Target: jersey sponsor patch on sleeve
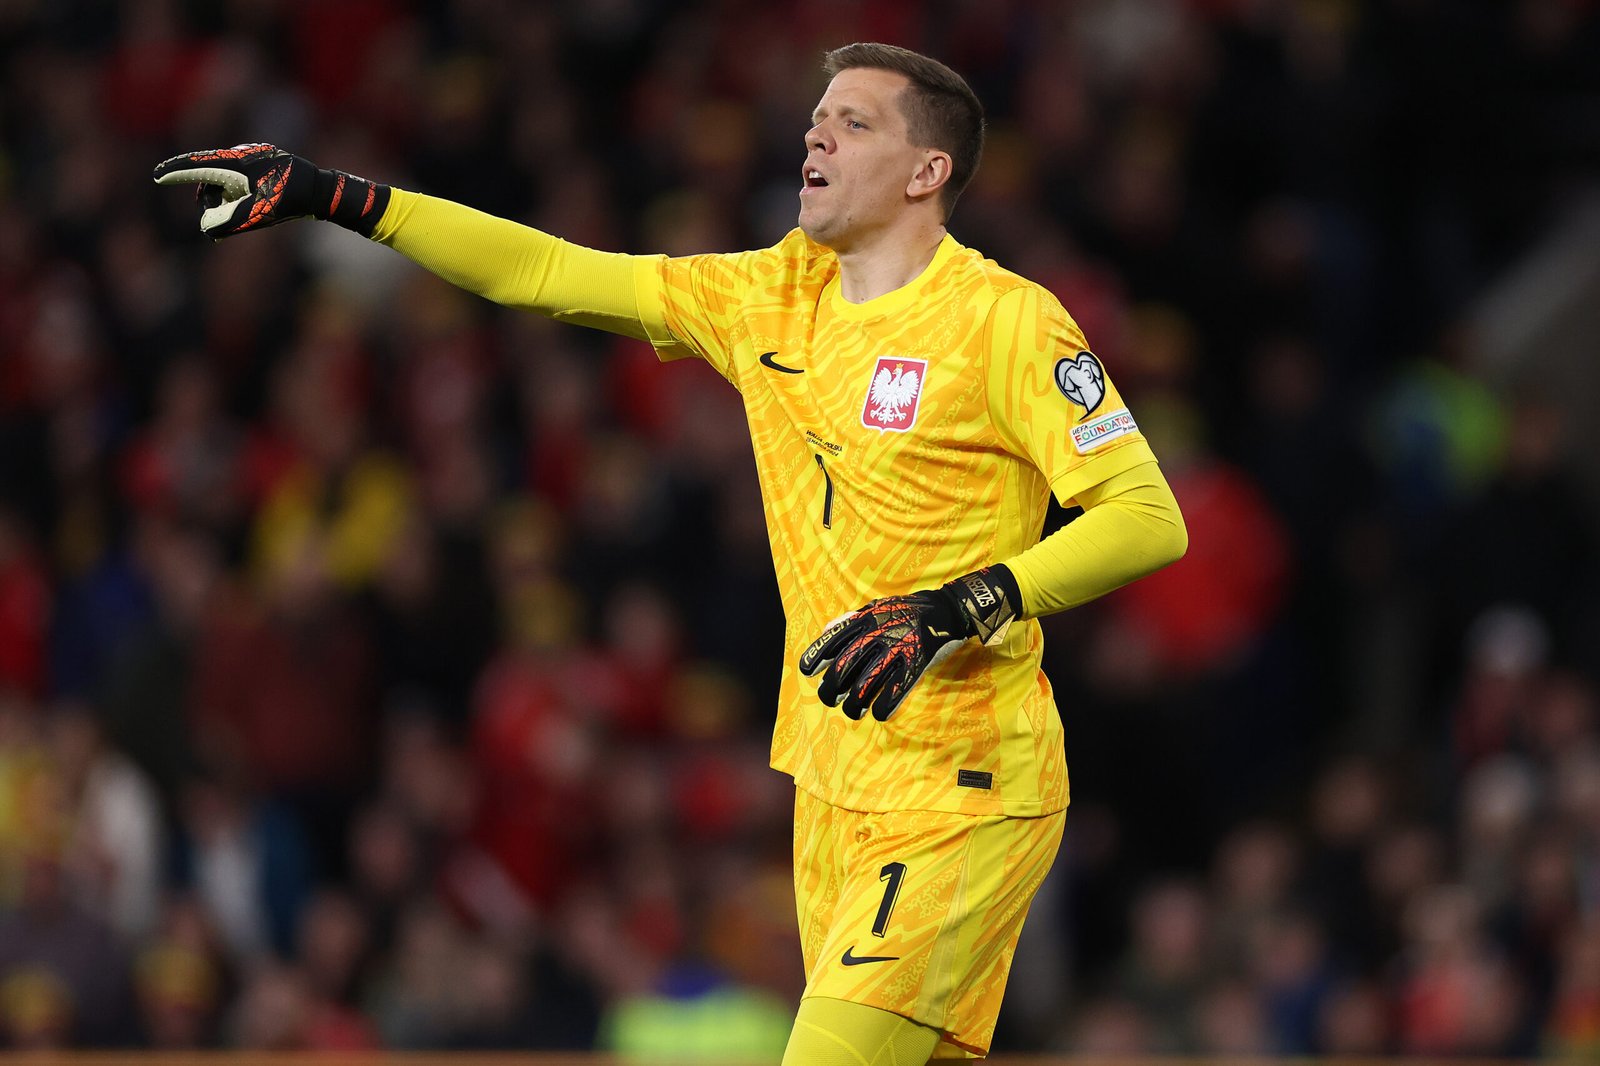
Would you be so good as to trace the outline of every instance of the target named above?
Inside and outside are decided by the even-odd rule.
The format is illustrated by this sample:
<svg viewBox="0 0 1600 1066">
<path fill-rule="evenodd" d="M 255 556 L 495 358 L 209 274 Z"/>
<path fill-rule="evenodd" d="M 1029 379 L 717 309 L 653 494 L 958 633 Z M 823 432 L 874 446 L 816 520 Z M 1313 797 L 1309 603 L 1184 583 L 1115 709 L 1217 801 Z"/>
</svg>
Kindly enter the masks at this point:
<svg viewBox="0 0 1600 1066">
<path fill-rule="evenodd" d="M 1086 454 L 1106 443 L 1132 432 L 1136 432 L 1138 428 L 1129 410 L 1124 407 L 1106 413 L 1100 416 L 1073 426 L 1071 432 L 1075 447 L 1080 454 Z"/>
</svg>

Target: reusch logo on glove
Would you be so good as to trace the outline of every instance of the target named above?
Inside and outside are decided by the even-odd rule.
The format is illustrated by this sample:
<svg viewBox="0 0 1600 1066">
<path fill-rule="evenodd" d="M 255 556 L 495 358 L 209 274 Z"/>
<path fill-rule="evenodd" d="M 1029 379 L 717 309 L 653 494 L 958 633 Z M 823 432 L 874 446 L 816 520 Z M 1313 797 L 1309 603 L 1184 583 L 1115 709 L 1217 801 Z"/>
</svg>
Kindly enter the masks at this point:
<svg viewBox="0 0 1600 1066">
<path fill-rule="evenodd" d="M 927 369 L 927 361 L 893 356 L 879 357 L 873 372 L 861 418 L 864 426 L 881 430 L 907 431 L 914 424 Z"/>
<path fill-rule="evenodd" d="M 978 607 L 987 608 L 994 606 L 998 601 L 998 595 L 980 575 L 972 574 L 962 579 L 972 594 Z"/>
</svg>

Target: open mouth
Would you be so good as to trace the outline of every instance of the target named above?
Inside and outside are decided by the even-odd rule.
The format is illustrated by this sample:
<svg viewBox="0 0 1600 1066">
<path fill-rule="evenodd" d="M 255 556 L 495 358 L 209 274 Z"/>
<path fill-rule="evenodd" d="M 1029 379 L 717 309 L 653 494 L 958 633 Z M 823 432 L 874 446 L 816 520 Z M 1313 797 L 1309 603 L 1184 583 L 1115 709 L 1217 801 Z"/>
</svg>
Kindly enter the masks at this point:
<svg viewBox="0 0 1600 1066">
<path fill-rule="evenodd" d="M 813 168 L 807 168 L 804 173 L 805 188 L 817 188 L 826 187 L 828 183 L 821 173 Z"/>
</svg>

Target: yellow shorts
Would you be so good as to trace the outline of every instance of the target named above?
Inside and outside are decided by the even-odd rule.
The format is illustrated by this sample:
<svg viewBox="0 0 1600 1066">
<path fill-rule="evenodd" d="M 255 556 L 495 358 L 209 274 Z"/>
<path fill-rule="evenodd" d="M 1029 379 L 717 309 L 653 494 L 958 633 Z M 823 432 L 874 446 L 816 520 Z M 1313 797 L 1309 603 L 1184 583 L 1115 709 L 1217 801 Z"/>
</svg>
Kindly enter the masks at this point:
<svg viewBox="0 0 1600 1066">
<path fill-rule="evenodd" d="M 798 916 L 807 983 L 804 995 L 829 997 L 888 1010 L 942 1031 L 944 1039 L 935 1057 L 985 1056 L 991 1042 L 1013 954 L 1029 906 L 1060 848 L 1065 812 L 1033 818 L 964 815 L 929 811 L 866 813 L 835 807 L 797 788 L 794 829 L 794 866 Z"/>
</svg>

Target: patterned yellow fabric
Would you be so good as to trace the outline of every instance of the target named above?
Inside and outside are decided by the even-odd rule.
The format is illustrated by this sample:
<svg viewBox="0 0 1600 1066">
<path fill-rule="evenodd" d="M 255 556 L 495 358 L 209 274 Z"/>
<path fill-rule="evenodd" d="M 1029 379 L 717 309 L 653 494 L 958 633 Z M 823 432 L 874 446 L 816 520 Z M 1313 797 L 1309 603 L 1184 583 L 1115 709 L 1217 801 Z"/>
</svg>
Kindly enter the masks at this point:
<svg viewBox="0 0 1600 1066">
<path fill-rule="evenodd" d="M 945 237 L 929 267 L 910 285 L 860 305 L 840 295 L 837 257 L 795 230 L 773 248 L 736 254 L 635 260 L 638 317 L 663 358 L 703 356 L 743 393 L 788 630 L 772 761 L 803 789 L 836 805 L 867 811 L 919 809 L 1029 817 L 1062 810 L 1069 800 L 1061 727 L 1050 685 L 1039 668 L 1042 640 L 1037 621 L 1014 624 L 996 647 L 964 643 L 933 664 L 891 720 L 853 722 L 821 703 L 796 666 L 799 653 L 829 622 L 873 598 L 930 587 L 1022 552 L 1038 541 L 1051 488 L 1062 501 L 1154 458 L 1071 318 L 1048 292 Z"/>
<path fill-rule="evenodd" d="M 943 1032 L 942 1057 L 988 1053 L 1016 945 L 1029 905 L 1056 856 L 1064 829 L 1065 812 L 1034 818 L 954 814 L 932 811 L 859 812 L 831 806 L 797 789 L 794 836 L 796 898 L 807 983 L 804 996 L 837 999 L 890 1011 Z"/>
<path fill-rule="evenodd" d="M 767 250 L 672 259 L 598 252 L 446 201 L 397 189 L 374 236 L 450 281 L 502 303 L 650 340 L 665 358 L 699 355 L 717 367 L 744 395 L 788 630 L 772 763 L 817 796 L 860 810 L 928 809 L 1030 816 L 1063 809 L 1069 799 L 1061 729 L 1049 684 L 1039 669 L 1041 638 L 1037 622 L 1013 624 L 1003 642 L 987 649 L 968 642 L 932 666 L 890 722 L 852 721 L 815 699 L 816 682 L 798 674 L 797 655 L 830 621 L 879 596 L 931 587 L 994 562 L 1009 562 L 1033 612 L 1089 599 L 1181 553 L 1182 523 L 1156 469 L 1149 448 L 1070 316 L 1049 293 L 947 238 L 918 280 L 878 299 L 854 306 L 839 294 L 838 259 L 797 230 Z M 1051 489 L 1062 500 L 1093 502 L 1115 485 L 1117 498 L 1034 551 Z M 1140 484 L 1154 487 L 1149 500 L 1129 495 Z"/>
</svg>

